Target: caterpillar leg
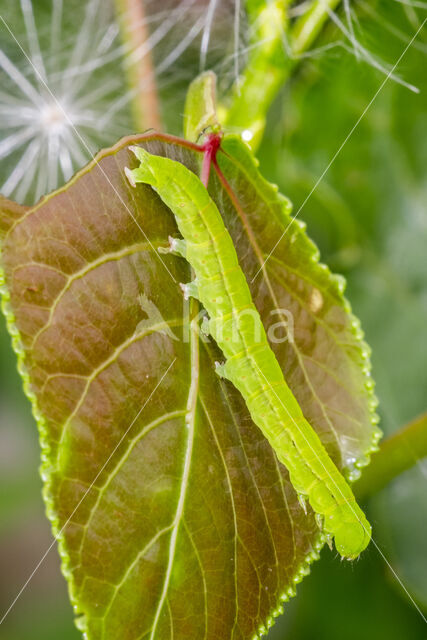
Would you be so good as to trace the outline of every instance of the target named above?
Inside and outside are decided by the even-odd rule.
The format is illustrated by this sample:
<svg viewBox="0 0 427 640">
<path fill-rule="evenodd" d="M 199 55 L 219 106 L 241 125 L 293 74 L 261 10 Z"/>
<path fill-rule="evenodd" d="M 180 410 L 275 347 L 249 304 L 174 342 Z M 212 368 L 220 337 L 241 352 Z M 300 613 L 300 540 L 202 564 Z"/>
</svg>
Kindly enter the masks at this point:
<svg viewBox="0 0 427 640">
<path fill-rule="evenodd" d="M 131 169 L 127 167 L 125 167 L 124 170 L 124 172 L 128 181 L 131 186 L 131 187 L 135 188 L 136 186 L 136 182 L 134 178 L 133 173 Z"/>
<path fill-rule="evenodd" d="M 197 282 L 196 280 L 186 284 L 180 283 L 180 286 L 184 294 L 184 298 L 187 300 L 191 297 L 196 299 L 199 300 L 199 296 Z"/>
<path fill-rule="evenodd" d="M 324 530 L 324 516 L 317 513 L 315 513 L 315 517 L 316 523 L 321 532 L 322 531 Z"/>
<path fill-rule="evenodd" d="M 174 238 L 169 236 L 168 240 L 169 240 L 169 247 L 158 247 L 158 252 L 162 254 L 171 254 L 186 258 L 186 243 L 184 239 Z"/>
<path fill-rule="evenodd" d="M 201 331 L 207 338 L 210 334 L 209 321 L 209 318 L 206 316 L 208 315 L 203 315 L 202 321 L 201 324 Z"/>
<path fill-rule="evenodd" d="M 227 379 L 227 377 L 225 367 L 226 366 L 225 363 L 223 363 L 215 362 L 215 372 L 220 378 Z"/>
<path fill-rule="evenodd" d="M 307 500 L 305 495 L 301 493 L 297 493 L 298 500 L 305 514 L 307 515 Z"/>
</svg>

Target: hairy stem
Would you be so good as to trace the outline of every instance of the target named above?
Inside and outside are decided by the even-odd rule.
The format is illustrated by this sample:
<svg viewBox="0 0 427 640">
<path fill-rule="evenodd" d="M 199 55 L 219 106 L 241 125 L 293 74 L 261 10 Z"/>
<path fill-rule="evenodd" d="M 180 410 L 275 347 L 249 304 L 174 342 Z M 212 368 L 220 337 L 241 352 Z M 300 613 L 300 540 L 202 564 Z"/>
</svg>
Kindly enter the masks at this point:
<svg viewBox="0 0 427 640">
<path fill-rule="evenodd" d="M 121 31 L 122 40 L 126 47 L 125 69 L 132 96 L 132 108 L 135 125 L 140 132 L 150 128 L 158 130 L 162 129 L 159 102 L 154 66 L 151 50 L 148 43 L 149 33 L 147 26 L 143 0 L 115 0 L 117 14 Z"/>
<path fill-rule="evenodd" d="M 295 22 L 291 32 L 291 41 L 292 53 L 295 59 L 297 59 L 306 52 L 311 47 L 328 18 L 330 13 L 337 7 L 341 0 L 313 0 L 312 4 L 308 11 Z"/>
<path fill-rule="evenodd" d="M 254 150 L 259 146 L 265 126 L 268 109 L 283 85 L 289 78 L 292 72 L 303 55 L 311 46 L 319 34 L 331 11 L 335 9 L 341 0 L 314 0 L 307 12 L 290 27 L 287 17 L 288 0 L 278 0 L 262 3 L 256 0 L 247 0 L 246 6 L 252 35 L 250 44 L 252 47 L 245 71 L 235 84 L 231 103 L 223 118 L 227 127 L 238 127 L 244 131 L 244 138 Z"/>
<path fill-rule="evenodd" d="M 362 477 L 354 486 L 354 492 L 358 499 L 363 499 L 378 492 L 401 473 L 410 468 L 427 455 L 427 412 L 426 412 L 408 424 L 383 442 L 379 451 L 372 456 L 371 464 L 364 472 Z"/>
</svg>

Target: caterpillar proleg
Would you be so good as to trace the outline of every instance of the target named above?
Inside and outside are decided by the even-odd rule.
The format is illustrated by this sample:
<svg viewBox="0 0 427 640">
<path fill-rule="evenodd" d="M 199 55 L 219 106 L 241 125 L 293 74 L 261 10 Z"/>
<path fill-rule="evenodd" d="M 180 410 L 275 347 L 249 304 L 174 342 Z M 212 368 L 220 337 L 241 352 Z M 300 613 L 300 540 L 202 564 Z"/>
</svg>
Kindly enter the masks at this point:
<svg viewBox="0 0 427 640">
<path fill-rule="evenodd" d="M 371 528 L 364 514 L 357 504 L 351 489 L 327 453 L 317 434 L 305 418 L 297 401 L 285 380 L 280 366 L 269 345 L 264 327 L 255 306 L 244 274 L 239 265 L 235 248 L 218 209 L 200 179 L 182 164 L 166 158 L 151 155 L 142 148 L 134 147 L 133 151 L 141 164 L 138 168 L 126 171 L 131 184 L 144 183 L 150 185 L 174 214 L 182 239 L 171 243 L 171 249 L 184 256 L 194 270 L 195 280 L 185 287 L 185 293 L 198 298 L 208 313 L 208 330 L 225 356 L 225 363 L 218 366 L 218 373 L 232 382 L 242 395 L 254 422 L 261 430 L 275 451 L 279 459 L 288 469 L 291 481 L 298 494 L 305 496 L 322 523 L 325 534 L 334 537 L 337 550 L 344 557 L 352 559 L 358 556 L 369 543 Z"/>
</svg>

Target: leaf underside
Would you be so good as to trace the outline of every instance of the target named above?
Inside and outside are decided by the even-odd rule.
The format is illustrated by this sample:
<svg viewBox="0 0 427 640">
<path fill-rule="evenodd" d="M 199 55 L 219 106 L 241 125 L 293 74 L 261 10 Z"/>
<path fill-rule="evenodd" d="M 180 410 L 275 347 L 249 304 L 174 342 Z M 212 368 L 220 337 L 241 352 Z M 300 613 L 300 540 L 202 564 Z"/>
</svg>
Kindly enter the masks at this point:
<svg viewBox="0 0 427 640">
<path fill-rule="evenodd" d="M 214 342 L 194 338 L 179 285 L 192 279 L 185 260 L 156 252 L 177 232 L 173 216 L 149 187 L 130 188 L 122 170 L 137 163 L 127 145 L 140 143 L 149 151 L 183 162 L 198 174 L 201 159 L 196 152 L 154 133 L 125 139 L 101 155 L 65 187 L 29 210 L 1 202 L 0 235 L 2 239 L 3 304 L 24 380 L 40 430 L 47 510 L 59 542 L 63 571 L 69 583 L 78 626 L 90 640 L 249 639 L 267 629 L 323 544 L 311 509 L 304 513 L 283 467 L 249 416 L 246 405 L 232 385 L 215 375 L 214 363 L 222 358 Z M 246 148 L 234 137 L 226 138 L 218 161 L 232 189 L 231 197 L 212 173 L 209 189 L 225 220 L 266 328 L 293 317 L 293 339 L 272 345 L 287 379 L 305 414 L 339 467 L 350 475 L 367 460 L 378 436 L 367 346 L 343 296 L 342 282 L 317 262 L 317 251 L 297 221 L 291 222 L 288 202 L 262 179 Z M 253 281 L 262 263 L 287 228 L 269 261 Z"/>
</svg>

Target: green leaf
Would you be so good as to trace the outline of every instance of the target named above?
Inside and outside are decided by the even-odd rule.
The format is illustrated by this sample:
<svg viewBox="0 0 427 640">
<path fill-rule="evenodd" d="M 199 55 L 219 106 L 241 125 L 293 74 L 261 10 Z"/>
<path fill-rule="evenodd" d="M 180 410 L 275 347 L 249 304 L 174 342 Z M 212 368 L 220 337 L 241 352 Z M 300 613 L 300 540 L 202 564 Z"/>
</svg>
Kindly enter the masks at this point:
<svg viewBox="0 0 427 640">
<path fill-rule="evenodd" d="M 215 130 L 219 129 L 219 124 L 216 112 L 216 76 L 212 71 L 207 71 L 198 76 L 190 85 L 187 93 L 184 117 L 184 135 L 187 140 L 197 142 L 201 134 L 208 128 Z"/>
<path fill-rule="evenodd" d="M 157 251 L 176 230 L 173 216 L 149 187 L 130 188 L 123 169 L 137 164 L 127 145 L 141 143 L 148 151 L 178 160 L 198 173 L 201 155 L 186 144 L 154 133 L 127 138 L 103 153 L 66 186 L 14 221 L 6 211 L 0 225 L 10 227 L 2 247 L 3 304 L 24 381 L 40 431 L 47 510 L 56 535 L 79 627 L 89 640 L 126 639 L 250 638 L 265 631 L 317 556 L 321 541 L 312 511 L 305 512 L 268 443 L 250 419 L 245 403 L 232 386 L 215 375 L 214 362 L 222 358 L 214 344 L 198 333 L 194 307 L 186 308 L 178 283 L 191 280 L 186 261 Z M 339 467 L 353 477 L 377 441 L 368 351 L 342 292 L 344 283 L 316 261 L 319 255 L 298 221 L 291 221 L 289 203 L 261 178 L 248 149 L 233 137 L 227 137 L 218 160 L 228 182 L 227 191 L 213 173 L 209 187 L 235 243 L 239 258 L 266 328 L 286 340 L 273 346 L 289 383 L 304 412 Z M 258 275 L 262 262 L 274 247 L 274 252 Z"/>
</svg>

